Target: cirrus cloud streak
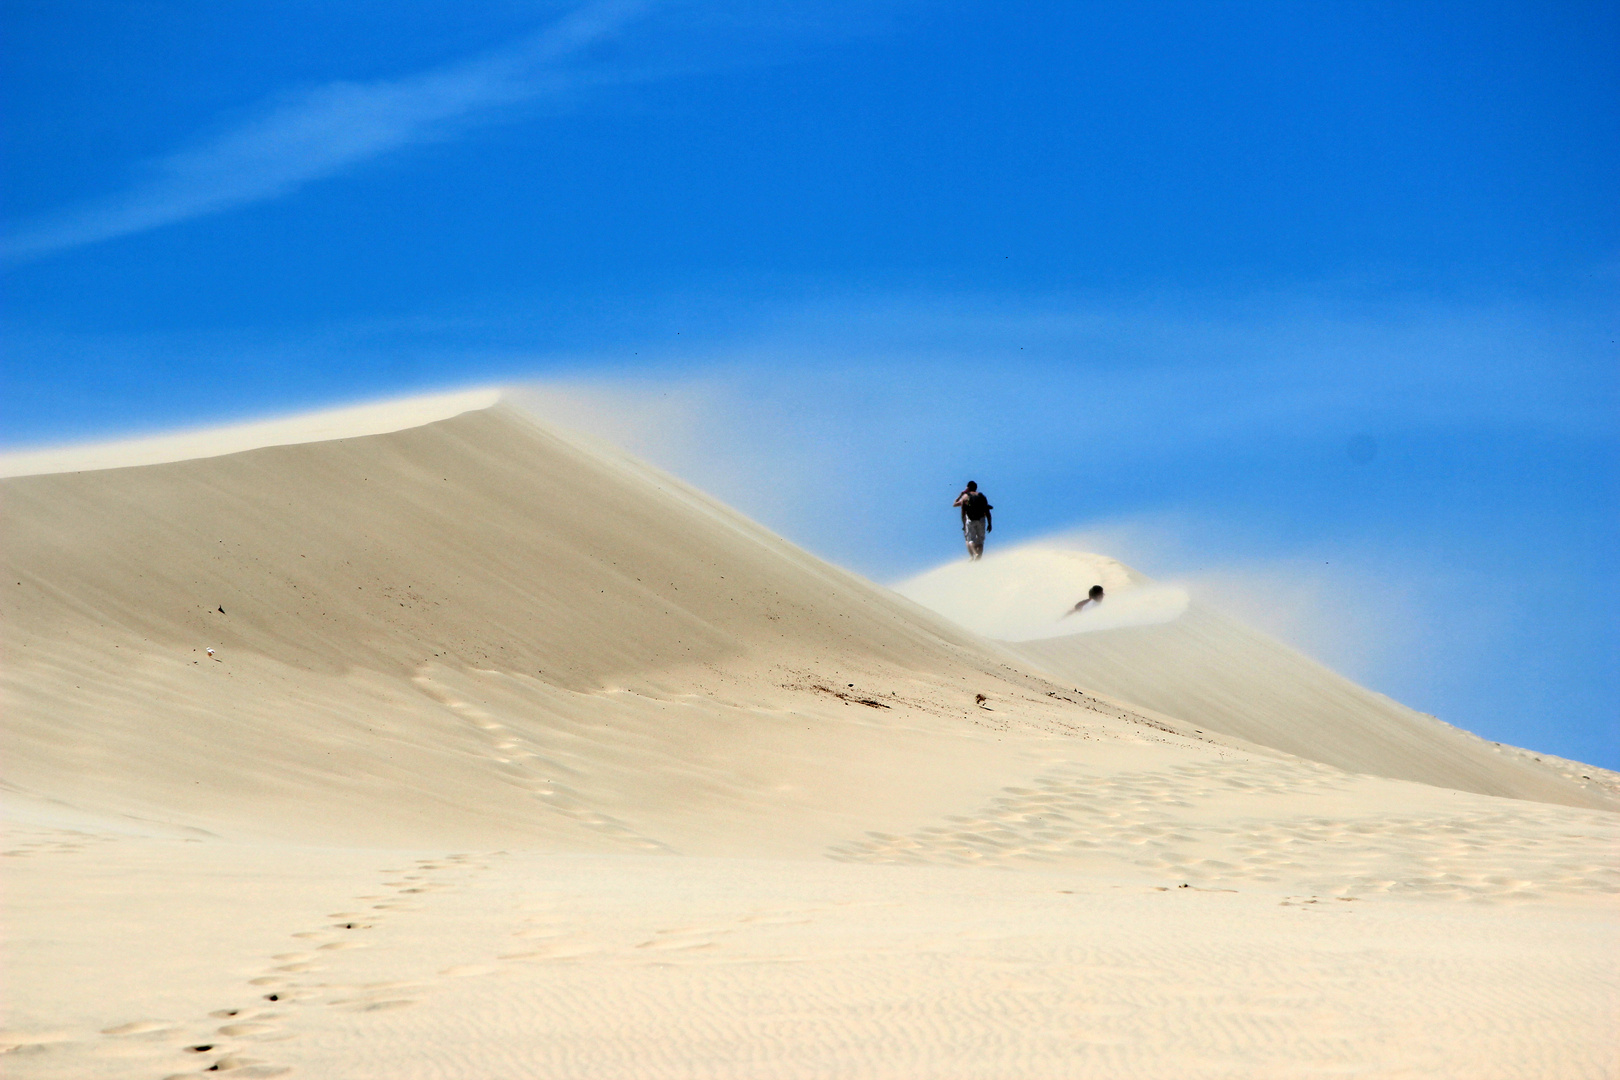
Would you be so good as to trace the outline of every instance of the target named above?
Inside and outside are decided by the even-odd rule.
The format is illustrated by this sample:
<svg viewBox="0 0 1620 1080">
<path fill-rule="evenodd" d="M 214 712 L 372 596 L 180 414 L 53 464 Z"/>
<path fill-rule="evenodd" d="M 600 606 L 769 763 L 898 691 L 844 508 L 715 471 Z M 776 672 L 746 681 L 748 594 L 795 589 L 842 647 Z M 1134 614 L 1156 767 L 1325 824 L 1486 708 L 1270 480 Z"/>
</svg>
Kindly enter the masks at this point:
<svg viewBox="0 0 1620 1080">
<path fill-rule="evenodd" d="M 256 118 L 212 139 L 147 164 L 145 177 L 121 193 L 71 207 L 18 228 L 0 243 L 0 258 L 13 263 L 286 195 L 305 185 L 408 146 L 442 140 L 499 117 L 503 110 L 549 96 L 560 96 L 601 78 L 569 66 L 568 61 L 593 44 L 611 36 L 651 10 L 644 0 L 599 0 L 579 8 L 540 31 L 506 47 L 473 58 L 398 79 L 366 82 L 334 81 L 286 97 L 262 110 Z"/>
</svg>

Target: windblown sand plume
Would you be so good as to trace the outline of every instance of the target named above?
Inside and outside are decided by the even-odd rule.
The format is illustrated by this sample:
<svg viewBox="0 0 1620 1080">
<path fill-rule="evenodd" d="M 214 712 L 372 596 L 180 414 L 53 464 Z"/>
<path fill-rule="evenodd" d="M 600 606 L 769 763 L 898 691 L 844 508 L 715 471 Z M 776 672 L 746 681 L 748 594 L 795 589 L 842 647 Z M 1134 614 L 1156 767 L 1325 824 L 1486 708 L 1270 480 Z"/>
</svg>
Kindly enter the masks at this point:
<svg viewBox="0 0 1620 1080">
<path fill-rule="evenodd" d="M 1061 636 L 1012 634 L 1019 598 L 1047 589 L 1034 562 L 949 567 L 893 593 L 819 560 L 675 479 L 585 437 L 544 426 L 490 395 L 462 395 L 103 451 L 29 455 L 5 462 L 3 525 L 6 1075 L 20 1077 L 258 1076 L 459 1077 L 1614 1076 L 1620 787 L 1613 773 L 1490 744 L 1369 692 L 1229 619 L 1168 595 L 1119 566 L 1142 617 Z M 974 591 L 998 580 L 1000 624 L 975 627 Z"/>
</svg>

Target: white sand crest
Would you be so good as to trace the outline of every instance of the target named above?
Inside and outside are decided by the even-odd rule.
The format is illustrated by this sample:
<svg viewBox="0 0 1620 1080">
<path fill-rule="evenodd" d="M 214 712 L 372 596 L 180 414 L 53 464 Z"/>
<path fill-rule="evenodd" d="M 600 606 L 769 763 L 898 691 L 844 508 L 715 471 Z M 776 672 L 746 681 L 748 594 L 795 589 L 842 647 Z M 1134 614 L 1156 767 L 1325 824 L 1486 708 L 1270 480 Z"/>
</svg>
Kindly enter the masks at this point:
<svg viewBox="0 0 1620 1080">
<path fill-rule="evenodd" d="M 963 557 L 893 585 L 898 593 L 988 638 L 1013 642 L 1029 641 L 1125 627 L 1160 624 L 1176 620 L 1188 606 L 1188 594 L 1178 587 L 1155 582 L 1112 558 L 1043 541 L 988 553 L 975 563 Z M 1104 603 L 1072 615 L 1068 613 L 1096 584 L 1105 587 Z"/>
<path fill-rule="evenodd" d="M 413 428 L 495 405 L 503 392 L 497 388 L 481 388 L 448 393 L 389 400 L 228 425 L 215 426 L 116 441 L 44 447 L 0 454 L 0 478 L 122 468 L 215 457 L 268 447 L 303 444 L 389 433 Z"/>
</svg>

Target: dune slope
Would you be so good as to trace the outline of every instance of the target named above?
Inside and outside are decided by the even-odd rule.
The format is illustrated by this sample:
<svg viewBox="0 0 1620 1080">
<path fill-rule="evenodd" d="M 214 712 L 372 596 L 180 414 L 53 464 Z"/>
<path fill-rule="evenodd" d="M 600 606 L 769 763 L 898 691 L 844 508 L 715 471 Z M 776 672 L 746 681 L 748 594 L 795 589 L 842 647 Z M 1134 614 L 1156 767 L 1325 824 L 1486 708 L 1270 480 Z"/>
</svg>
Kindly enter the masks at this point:
<svg viewBox="0 0 1620 1080">
<path fill-rule="evenodd" d="M 1037 543 L 992 553 L 976 564 L 963 560 L 941 566 L 896 585 L 898 592 L 991 638 L 1060 682 L 1188 724 L 1197 733 L 1216 733 L 1345 770 L 1484 794 L 1584 806 L 1620 808 L 1620 794 L 1598 769 L 1491 743 L 1358 685 L 1266 635 L 1189 600 L 1183 590 L 1159 583 L 1110 557 Z M 1062 614 L 1096 582 L 1108 589 L 1104 605 L 1071 617 Z"/>
<path fill-rule="evenodd" d="M 760 837 L 813 850 L 858 824 L 904 824 L 1009 778 L 1017 755 L 969 738 L 993 720 L 974 696 L 1029 698 L 1019 723 L 1058 730 L 1103 716 L 1045 696 L 1051 688 L 966 632 L 816 559 L 682 484 L 613 451 L 549 431 L 502 405 L 402 431 L 123 469 L 4 480 L 7 783 L 26 794 L 139 816 L 319 840 L 477 835 L 542 837 L 566 846 L 725 851 Z"/>
<path fill-rule="evenodd" d="M 1588 768 L 1584 780 L 1577 764 L 1549 758 L 1538 763 L 1360 686 L 1250 627 L 1194 602 L 1174 621 L 1019 643 L 1011 648 L 1054 676 L 1192 723 L 1202 730 L 1219 732 L 1352 772 L 1409 780 L 1465 791 L 1583 806 L 1613 805 Z"/>
<path fill-rule="evenodd" d="M 1104 706 L 1075 691 L 1094 691 L 1165 714 L 1152 722 L 1192 737 L 1227 736 L 1356 771 L 1479 792 L 1587 806 L 1613 805 L 1606 792 L 1394 705 L 1230 621 L 1196 610 L 1173 622 L 1015 646 L 1028 665 L 954 624 L 807 554 L 696 491 L 612 449 L 546 428 L 502 404 L 404 430 L 121 469 L 4 479 L 7 784 L 37 797 L 211 828 L 326 840 L 478 835 L 543 837 L 563 846 L 726 852 L 767 842 L 809 852 L 859 830 L 912 826 L 1027 774 L 1030 747 L 983 735 L 1007 724 L 1048 737 L 1095 730 L 1132 738 L 1132 708 Z"/>
<path fill-rule="evenodd" d="M 0 810 L 5 818 L 0 1069 L 19 1080 L 306 1076 L 388 1080 L 447 1077 L 974 1077 L 1613 1076 L 1620 815 L 1601 811 L 1606 791 L 1527 756 L 1449 756 L 1446 731 L 1204 615 L 1019 648 L 1024 657 L 807 554 L 666 475 L 499 405 L 445 416 L 443 402 L 366 412 L 363 437 L 307 441 L 331 420 L 275 426 L 275 444 L 244 450 L 241 434 L 184 441 L 212 456 L 96 471 L 70 469 L 3 480 Z M 1424 783 L 1365 774 L 1405 754 Z M 1166 593 L 1137 614 L 1169 619 L 1180 603 Z M 1313 761 L 1328 749 L 1361 775 Z"/>
</svg>

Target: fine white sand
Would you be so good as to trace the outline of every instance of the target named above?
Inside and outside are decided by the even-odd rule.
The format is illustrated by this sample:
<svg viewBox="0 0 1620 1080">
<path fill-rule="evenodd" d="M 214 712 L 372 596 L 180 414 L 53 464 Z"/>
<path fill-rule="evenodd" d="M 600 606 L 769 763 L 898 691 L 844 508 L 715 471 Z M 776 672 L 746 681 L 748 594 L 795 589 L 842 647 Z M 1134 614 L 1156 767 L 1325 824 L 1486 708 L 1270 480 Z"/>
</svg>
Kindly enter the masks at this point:
<svg viewBox="0 0 1620 1080">
<path fill-rule="evenodd" d="M 1012 642 L 1047 640 L 1130 626 L 1156 625 L 1177 620 L 1188 607 L 1190 597 L 1180 588 L 1155 582 L 1113 558 L 1039 543 L 990 552 L 976 562 L 961 560 L 925 572 L 895 586 L 897 592 L 989 638 Z M 1104 602 L 1075 613 L 1072 608 L 1097 584 L 1105 588 Z"/>
<path fill-rule="evenodd" d="M 1619 785 L 1613 773 L 1491 745 L 1396 705 L 1195 604 L 1161 621 L 1005 645 L 812 557 L 686 486 L 609 448 L 538 425 L 505 404 L 378 407 L 362 429 L 326 428 L 329 441 L 273 437 L 258 448 L 193 436 L 198 455 L 149 465 L 83 452 L 78 465 L 3 482 L 4 538 L 4 1066 L 6 1076 L 626 1077 L 1615 1076 Z"/>
<path fill-rule="evenodd" d="M 362 405 L 97 444 L 57 446 L 0 453 L 0 478 L 129 467 L 220 456 L 259 448 L 383 434 L 446 419 L 468 411 L 488 408 L 501 398 L 500 390 L 482 389 Z"/>
</svg>

